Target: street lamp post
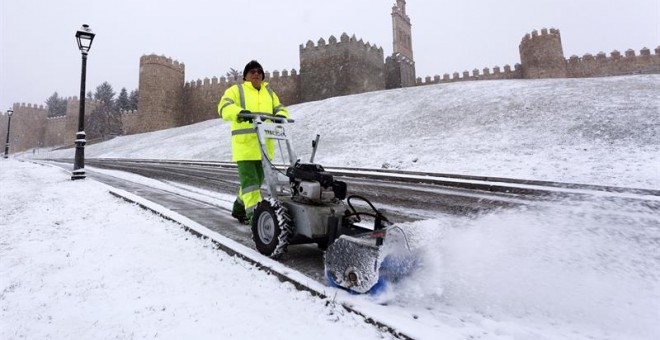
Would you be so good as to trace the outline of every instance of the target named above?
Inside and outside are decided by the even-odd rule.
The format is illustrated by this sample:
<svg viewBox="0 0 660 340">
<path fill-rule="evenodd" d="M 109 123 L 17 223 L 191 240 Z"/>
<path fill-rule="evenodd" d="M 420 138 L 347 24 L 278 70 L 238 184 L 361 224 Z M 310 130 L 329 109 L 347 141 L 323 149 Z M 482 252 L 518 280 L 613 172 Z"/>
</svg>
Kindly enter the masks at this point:
<svg viewBox="0 0 660 340">
<path fill-rule="evenodd" d="M 13 114 L 13 110 L 11 108 L 7 110 L 8 118 L 8 123 L 7 127 L 6 140 L 4 153 L 4 157 L 5 159 L 8 158 L 9 149 L 10 141 L 9 136 L 10 132 L 11 118 Z"/>
<path fill-rule="evenodd" d="M 86 143 L 86 135 L 84 131 L 85 90 L 86 76 L 86 69 L 87 55 L 91 47 L 95 35 L 86 23 L 77 31 L 75 36 L 77 40 L 78 46 L 82 54 L 82 60 L 81 83 L 80 94 L 78 128 L 75 141 L 76 148 L 73 173 L 71 178 L 72 180 L 83 179 L 85 178 L 84 161 L 84 147 Z"/>
</svg>

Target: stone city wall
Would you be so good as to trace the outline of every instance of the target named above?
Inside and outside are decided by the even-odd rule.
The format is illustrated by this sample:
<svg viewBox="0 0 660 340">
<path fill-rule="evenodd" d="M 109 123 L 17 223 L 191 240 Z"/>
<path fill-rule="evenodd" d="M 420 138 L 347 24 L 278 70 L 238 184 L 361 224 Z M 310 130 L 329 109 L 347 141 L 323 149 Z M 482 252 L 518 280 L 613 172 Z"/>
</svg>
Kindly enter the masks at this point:
<svg viewBox="0 0 660 340">
<path fill-rule="evenodd" d="M 72 144 L 74 140 L 74 134 L 67 134 L 67 122 L 69 118 L 73 118 L 73 116 L 61 115 L 63 116 L 48 117 L 46 123 L 45 136 L 44 134 L 43 145 L 46 146 L 56 146 L 68 144 Z"/>
<path fill-rule="evenodd" d="M 16 103 L 12 106 L 13 112 L 11 122 L 9 138 L 10 142 L 10 153 L 23 151 L 44 145 L 44 139 L 46 128 L 47 107 L 43 105 L 37 105 L 22 103 Z M 3 133 L 4 141 L 6 141 L 6 130 L 8 119 L 3 119 Z"/>
<path fill-rule="evenodd" d="M 79 101 L 77 97 L 70 97 L 65 99 L 67 100 L 67 109 L 64 115 L 53 117 L 48 117 L 48 107 L 44 105 L 29 104 L 23 103 L 15 103 L 12 107 L 14 111 L 12 118 L 10 136 L 10 153 L 25 151 L 34 148 L 59 146 L 74 145 L 75 136 L 78 127 L 79 105 Z M 85 112 L 86 122 L 89 118 L 89 114 L 96 108 L 98 104 L 95 100 L 86 99 L 85 103 Z M 7 120 L 5 115 L 1 121 L 0 128 L 4 131 L 3 135 L 6 139 Z"/>
<path fill-rule="evenodd" d="M 415 62 L 406 57 L 395 54 L 385 59 L 382 48 L 343 33 L 339 40 L 332 36 L 326 41 L 322 37 L 316 44 L 311 41 L 299 46 L 300 70 L 266 72 L 266 79 L 285 105 L 289 105 L 332 97 L 400 87 L 427 85 L 460 81 L 573 77 L 593 77 L 650 73 L 660 73 L 660 46 L 652 51 L 644 47 L 637 56 L 633 50 L 627 50 L 623 55 L 615 50 L 608 56 L 601 52 L 595 55 L 587 54 L 581 57 L 571 56 L 568 60 L 564 57 L 560 32 L 556 29 L 533 31 L 522 38 L 519 48 L 521 62 L 511 66 L 477 69 L 439 76 L 415 77 Z M 217 104 L 224 91 L 239 80 L 214 77 L 185 83 L 185 64 L 164 56 L 146 55 L 140 58 L 138 111 L 122 112 L 122 123 L 125 134 L 133 134 L 171 128 L 217 118 Z M 11 153 L 37 147 L 46 146 L 73 145 L 77 127 L 78 99 L 73 97 L 68 100 L 66 116 L 47 119 L 47 108 L 30 104 L 14 104 L 11 131 Z M 7 116 L 3 115 L 0 121 L 0 129 L 6 133 Z M 90 113 L 97 104 L 87 99 L 86 115 Z"/>
<path fill-rule="evenodd" d="M 566 78 L 596 77 L 637 74 L 660 73 L 660 46 L 654 49 L 654 54 L 647 48 L 643 48 L 638 56 L 633 49 L 627 50 L 623 56 L 615 49 L 608 58 L 603 52 L 599 52 L 595 57 L 591 54 L 585 54 L 582 58 L 574 55 L 568 59 L 564 57 L 560 31 L 554 28 L 548 29 L 544 28 L 540 32 L 535 30 L 523 37 L 519 47 L 521 63 L 515 64 L 513 71 L 508 64 L 501 71 L 499 66 L 495 66 L 492 71 L 488 67 L 482 70 L 476 69 L 459 73 L 430 76 L 423 78 L 417 77 L 416 85 L 426 85 L 459 81 L 480 80 L 511 79 Z"/>
<path fill-rule="evenodd" d="M 591 54 L 585 54 L 582 58 L 574 55 L 569 58 L 567 62 L 567 69 L 568 77 L 597 77 L 636 74 L 660 73 L 660 46 L 655 49 L 654 54 L 647 48 L 640 49 L 640 54 L 636 55 L 634 50 L 628 49 L 624 55 L 615 50 L 611 52 L 609 58 L 604 52 L 600 52 L 594 56 Z"/>
<path fill-rule="evenodd" d="M 125 110 L 120 112 L 121 114 L 122 129 L 123 129 L 125 135 L 128 135 L 140 133 L 141 116 L 138 114 L 138 110 Z"/>
<path fill-rule="evenodd" d="M 217 107 L 219 101 L 226 89 L 235 84 L 243 82 L 242 77 L 238 79 L 228 79 L 225 76 L 219 77 L 214 77 L 196 81 L 186 82 L 184 88 L 184 95 L 183 116 L 184 124 L 190 124 L 210 119 L 218 118 Z M 278 96 L 281 102 L 287 105 L 299 104 L 298 87 L 299 78 L 296 70 L 284 70 L 282 71 L 265 72 L 265 80 Z"/>
</svg>

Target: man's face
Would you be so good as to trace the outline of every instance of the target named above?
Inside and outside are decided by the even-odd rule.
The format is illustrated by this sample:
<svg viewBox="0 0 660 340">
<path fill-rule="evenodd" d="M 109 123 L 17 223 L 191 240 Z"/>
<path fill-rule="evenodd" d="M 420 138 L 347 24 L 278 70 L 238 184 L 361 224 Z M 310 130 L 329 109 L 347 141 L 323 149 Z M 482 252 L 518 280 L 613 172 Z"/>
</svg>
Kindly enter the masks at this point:
<svg viewBox="0 0 660 340">
<path fill-rule="evenodd" d="M 255 88 L 259 88 L 262 81 L 262 75 L 261 70 L 257 68 L 254 68 L 249 70 L 246 76 L 246 80 L 251 82 L 252 84 Z"/>
</svg>

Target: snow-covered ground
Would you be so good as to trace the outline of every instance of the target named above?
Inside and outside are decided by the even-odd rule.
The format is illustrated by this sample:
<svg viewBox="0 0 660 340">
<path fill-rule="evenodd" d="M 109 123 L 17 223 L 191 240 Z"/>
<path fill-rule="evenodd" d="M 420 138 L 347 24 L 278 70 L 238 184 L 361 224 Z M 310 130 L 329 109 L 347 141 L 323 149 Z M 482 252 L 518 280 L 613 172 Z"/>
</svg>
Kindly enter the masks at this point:
<svg viewBox="0 0 660 340">
<path fill-rule="evenodd" d="M 216 250 L 211 244 L 191 236 L 173 224 L 108 195 L 106 186 L 90 180 L 71 182 L 66 171 L 10 160 L 0 161 L 0 306 L 0 338 L 68 339 L 73 338 L 291 338 L 374 338 L 389 337 L 332 302 L 317 299 Z M 355 297 L 357 303 L 372 302 L 374 313 L 385 315 L 413 337 L 428 339 L 660 339 L 660 213 L 647 206 L 621 205 L 613 200 L 552 205 L 537 209 L 508 210 L 474 218 L 449 217 L 406 224 L 424 254 L 425 268 L 379 298 Z M 577 182 L 660 189 L 660 75 L 611 78 L 457 83 L 364 94 L 290 106 L 299 153 L 308 152 L 315 133 L 323 135 L 316 160 L 325 165 L 379 167 Z M 230 160 L 228 123 L 213 120 L 185 127 L 119 138 L 86 148 L 87 157 L 122 157 Z M 73 157 L 73 150 L 49 152 L 40 149 L 36 156 Z M 625 208 L 625 215 L 611 213 Z"/>
<path fill-rule="evenodd" d="M 198 239 L 175 224 L 108 194 L 107 186 L 90 180 L 72 182 L 69 174 L 56 168 L 9 160 L 1 162 L 0 229 L 0 339 L 197 339 L 308 338 L 316 334 L 336 334 L 341 337 L 379 338 L 379 332 L 356 315 L 347 312 L 341 307 L 316 298 L 255 268 L 216 249 L 212 243 Z"/>
</svg>

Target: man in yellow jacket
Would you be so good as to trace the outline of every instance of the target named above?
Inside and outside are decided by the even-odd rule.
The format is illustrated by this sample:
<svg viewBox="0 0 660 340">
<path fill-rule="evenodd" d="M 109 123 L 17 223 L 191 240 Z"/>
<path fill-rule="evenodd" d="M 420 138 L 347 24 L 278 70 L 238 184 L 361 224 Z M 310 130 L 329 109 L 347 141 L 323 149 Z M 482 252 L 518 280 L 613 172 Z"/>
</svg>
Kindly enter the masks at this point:
<svg viewBox="0 0 660 340">
<path fill-rule="evenodd" d="M 231 122 L 232 148 L 232 161 L 237 163 L 240 186 L 237 198 L 233 206 L 232 215 L 242 223 L 249 224 L 256 206 L 261 200 L 260 188 L 264 180 L 264 174 L 261 162 L 262 156 L 256 132 L 251 121 L 247 121 L 238 117 L 238 113 L 245 112 L 266 113 L 288 117 L 288 111 L 280 102 L 278 97 L 264 80 L 265 76 L 262 66 L 256 61 L 252 60 L 245 67 L 243 74 L 244 83 L 231 86 L 225 91 L 218 105 L 218 113 L 223 119 Z M 267 141 L 268 156 L 272 159 L 274 152 L 274 144 L 272 140 Z"/>
</svg>

